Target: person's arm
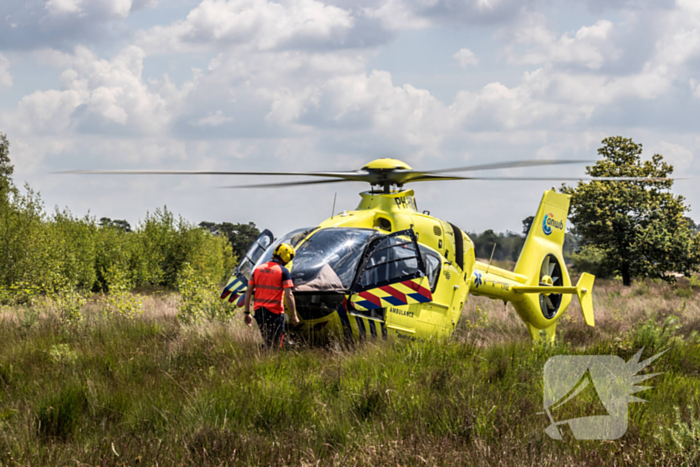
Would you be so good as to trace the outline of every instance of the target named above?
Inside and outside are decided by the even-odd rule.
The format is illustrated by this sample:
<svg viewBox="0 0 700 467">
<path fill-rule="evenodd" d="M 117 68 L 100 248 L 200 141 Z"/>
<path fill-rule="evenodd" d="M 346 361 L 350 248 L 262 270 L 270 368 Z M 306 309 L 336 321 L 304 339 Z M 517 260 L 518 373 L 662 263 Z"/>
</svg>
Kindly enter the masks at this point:
<svg viewBox="0 0 700 467">
<path fill-rule="evenodd" d="M 295 326 L 300 323 L 297 313 L 294 296 L 291 288 L 284 288 L 284 295 L 287 305 L 291 312 L 292 322 Z"/>
<path fill-rule="evenodd" d="M 244 321 L 247 326 L 252 326 L 252 318 L 250 312 L 250 304 L 252 296 L 254 285 L 249 284 L 246 290 L 244 300 Z"/>
</svg>

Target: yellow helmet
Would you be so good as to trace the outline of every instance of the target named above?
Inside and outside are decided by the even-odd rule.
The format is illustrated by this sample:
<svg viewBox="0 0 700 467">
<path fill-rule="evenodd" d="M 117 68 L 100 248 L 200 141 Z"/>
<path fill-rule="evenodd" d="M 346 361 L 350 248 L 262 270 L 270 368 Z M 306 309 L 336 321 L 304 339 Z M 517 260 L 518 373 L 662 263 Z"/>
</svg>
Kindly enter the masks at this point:
<svg viewBox="0 0 700 467">
<path fill-rule="evenodd" d="M 290 245 L 286 243 L 281 243 L 274 249 L 273 255 L 278 257 L 286 264 L 290 262 L 294 258 L 295 254 L 295 249 Z"/>
</svg>

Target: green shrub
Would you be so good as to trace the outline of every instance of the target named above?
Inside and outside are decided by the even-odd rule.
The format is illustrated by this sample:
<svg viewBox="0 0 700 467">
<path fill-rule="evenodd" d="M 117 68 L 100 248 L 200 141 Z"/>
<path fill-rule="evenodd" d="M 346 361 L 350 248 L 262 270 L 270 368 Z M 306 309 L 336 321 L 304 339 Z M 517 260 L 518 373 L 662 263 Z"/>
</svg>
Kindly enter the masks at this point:
<svg viewBox="0 0 700 467">
<path fill-rule="evenodd" d="M 634 337 L 634 342 L 633 346 L 638 348 L 643 347 L 649 348 L 652 352 L 660 350 L 667 347 L 675 342 L 683 340 L 682 336 L 675 335 L 681 328 L 680 320 L 675 315 L 669 315 L 660 326 L 654 318 L 650 318 L 638 328 Z"/>
<path fill-rule="evenodd" d="M 74 288 L 72 284 L 67 282 L 56 287 L 48 296 L 55 306 L 59 318 L 63 324 L 74 325 L 81 323 L 84 319 L 84 315 L 81 310 L 85 305 L 87 301 L 85 297 Z"/>
<path fill-rule="evenodd" d="M 675 294 L 679 297 L 685 299 L 691 298 L 693 296 L 693 292 L 692 288 L 680 288 L 676 289 Z"/>
<path fill-rule="evenodd" d="M 106 300 L 107 306 L 104 310 L 108 317 L 118 317 L 131 319 L 143 313 L 143 305 L 141 300 L 138 296 L 131 293 L 132 284 L 128 277 L 128 271 L 117 264 L 113 264 L 103 273 L 108 287 L 108 294 Z"/>
<path fill-rule="evenodd" d="M 689 404 L 687 408 L 689 412 L 689 421 L 685 423 L 682 419 L 679 407 L 674 407 L 675 413 L 675 419 L 674 424 L 670 427 L 660 427 L 660 438 L 664 441 L 671 445 L 673 449 L 679 451 L 685 459 L 688 465 L 694 465 L 700 455 L 700 417 L 697 416 L 695 407 Z"/>
<path fill-rule="evenodd" d="M 213 282 L 206 276 L 195 270 L 190 264 L 186 263 L 181 272 L 178 281 L 178 289 L 181 296 L 178 308 L 177 317 L 179 321 L 186 324 L 199 322 L 204 318 L 211 320 L 227 320 L 235 317 L 235 308 L 226 301 L 219 298 L 220 291 L 217 283 Z"/>
</svg>

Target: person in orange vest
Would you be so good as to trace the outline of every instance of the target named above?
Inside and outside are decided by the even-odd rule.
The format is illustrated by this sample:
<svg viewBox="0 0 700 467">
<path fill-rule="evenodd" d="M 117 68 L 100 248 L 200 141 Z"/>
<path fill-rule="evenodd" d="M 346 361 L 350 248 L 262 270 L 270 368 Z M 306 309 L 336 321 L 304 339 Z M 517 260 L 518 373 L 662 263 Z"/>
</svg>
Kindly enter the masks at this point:
<svg viewBox="0 0 700 467">
<path fill-rule="evenodd" d="M 251 296 L 255 294 L 254 302 L 255 318 L 267 348 L 282 347 L 284 338 L 285 326 L 284 306 L 283 299 L 285 299 L 292 316 L 291 322 L 295 326 L 299 324 L 294 297 L 292 290 L 294 286 L 289 271 L 285 266 L 295 257 L 295 250 L 290 244 L 282 243 L 275 248 L 272 261 L 267 262 L 255 268 L 249 281 L 244 300 L 244 321 L 249 326 L 253 325 L 250 310 Z"/>
</svg>

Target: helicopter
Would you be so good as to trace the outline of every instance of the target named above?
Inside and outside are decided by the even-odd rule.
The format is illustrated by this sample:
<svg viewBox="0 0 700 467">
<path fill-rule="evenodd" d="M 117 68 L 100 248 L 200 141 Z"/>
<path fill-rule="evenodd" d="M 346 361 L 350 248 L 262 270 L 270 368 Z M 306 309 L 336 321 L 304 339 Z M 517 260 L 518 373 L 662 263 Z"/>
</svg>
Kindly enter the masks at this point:
<svg viewBox="0 0 700 467">
<path fill-rule="evenodd" d="M 370 183 L 370 190 L 362 192 L 356 209 L 335 214 L 335 202 L 332 216 L 313 227 L 297 229 L 277 238 L 267 229 L 255 240 L 232 274 L 220 297 L 236 306 L 242 305 L 248 282 L 255 267 L 272 259 L 274 248 L 281 243 L 288 243 L 296 249 L 296 255 L 288 265 L 294 284 L 294 294 L 300 322 L 291 333 L 313 343 L 327 342 L 336 338 L 352 341 L 395 338 L 416 341 L 452 336 L 457 326 L 469 294 L 511 303 L 533 340 L 554 340 L 558 322 L 576 295 L 586 325 L 595 326 L 592 293 L 595 277 L 585 271 L 573 286 L 562 253 L 571 196 L 550 190 L 544 192 L 515 268 L 511 271 L 476 260 L 473 242 L 465 232 L 454 224 L 418 210 L 414 190 L 403 188 L 407 183 L 449 180 L 658 181 L 652 178 L 634 177 L 481 177 L 453 175 L 462 172 L 588 162 L 579 160 L 529 160 L 425 171 L 414 170 L 406 163 L 391 157 L 372 160 L 359 170 L 340 172 L 279 172 L 144 170 L 76 170 L 61 172 L 76 174 L 306 176 L 314 179 L 284 183 L 237 185 L 223 188 L 272 188 L 345 182 Z"/>
<path fill-rule="evenodd" d="M 554 339 L 557 323 L 569 305 L 573 295 L 577 295 L 586 324 L 595 326 L 592 301 L 593 275 L 584 272 L 577 284 L 572 286 L 562 253 L 570 197 L 551 190 L 545 191 L 514 271 L 510 271 L 476 260 L 473 242 L 463 230 L 451 223 L 418 211 L 414 191 L 404 189 L 403 185 L 415 181 L 467 179 L 436 173 L 416 172 L 403 161 L 385 158 L 372 161 L 357 172 L 325 175 L 336 180 L 368 181 L 374 189 L 360 193 L 361 200 L 356 209 L 335 215 L 312 228 L 297 229 L 277 239 L 269 230 L 263 231 L 247 252 L 222 292 L 221 297 L 238 306 L 242 305 L 248 281 L 255 267 L 270 260 L 275 247 L 281 243 L 290 243 L 298 252 L 290 264 L 297 310 L 302 323 L 292 331 L 313 342 L 325 341 L 340 336 L 347 340 L 384 339 L 392 337 L 414 341 L 450 336 L 456 328 L 469 293 L 511 303 L 526 326 L 532 339 Z M 520 166 L 579 161 L 523 161 Z M 479 166 L 479 169 L 510 167 L 513 163 Z M 290 184 L 247 185 L 247 187 L 285 186 Z M 324 181 L 292 182 L 292 184 L 316 184 Z"/>
</svg>

